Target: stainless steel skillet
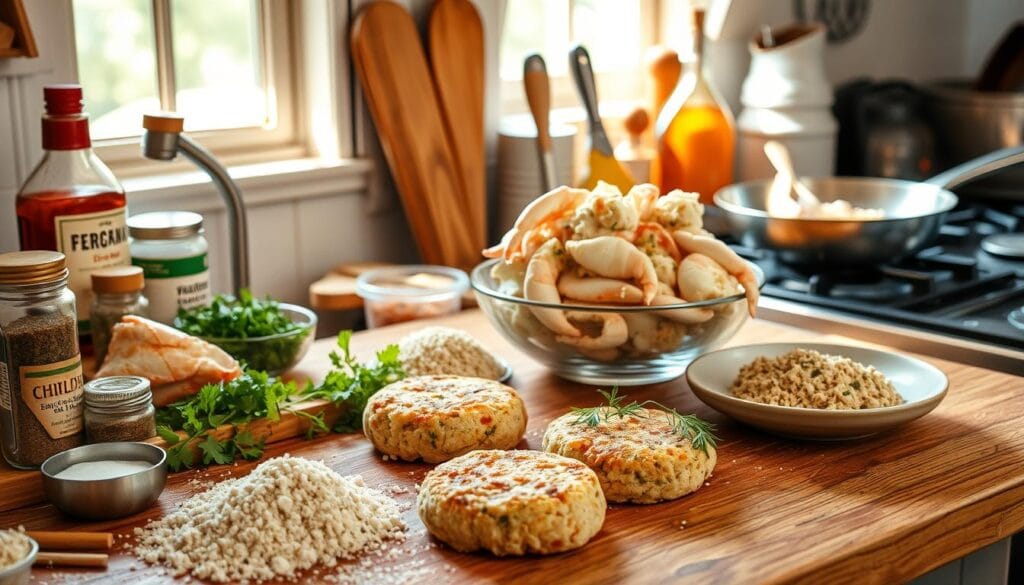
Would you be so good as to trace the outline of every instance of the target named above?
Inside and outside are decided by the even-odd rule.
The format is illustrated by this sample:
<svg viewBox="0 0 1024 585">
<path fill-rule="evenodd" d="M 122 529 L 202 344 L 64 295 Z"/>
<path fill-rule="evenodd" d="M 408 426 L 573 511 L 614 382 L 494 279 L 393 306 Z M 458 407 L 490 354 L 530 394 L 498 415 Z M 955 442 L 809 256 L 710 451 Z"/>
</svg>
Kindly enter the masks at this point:
<svg viewBox="0 0 1024 585">
<path fill-rule="evenodd" d="M 844 199 L 858 207 L 884 209 L 884 218 L 866 220 L 787 218 L 770 217 L 766 211 L 770 180 L 749 181 L 724 187 L 715 194 L 714 200 L 726 219 L 732 232 L 746 247 L 776 249 L 782 261 L 792 264 L 814 264 L 859 265 L 891 262 L 925 248 L 935 240 L 947 212 L 956 206 L 957 198 L 950 189 L 1024 161 L 1024 145 L 996 151 L 954 167 L 924 182 L 915 182 L 890 179 L 850 177 L 806 178 L 801 179 L 823 202 Z"/>
</svg>

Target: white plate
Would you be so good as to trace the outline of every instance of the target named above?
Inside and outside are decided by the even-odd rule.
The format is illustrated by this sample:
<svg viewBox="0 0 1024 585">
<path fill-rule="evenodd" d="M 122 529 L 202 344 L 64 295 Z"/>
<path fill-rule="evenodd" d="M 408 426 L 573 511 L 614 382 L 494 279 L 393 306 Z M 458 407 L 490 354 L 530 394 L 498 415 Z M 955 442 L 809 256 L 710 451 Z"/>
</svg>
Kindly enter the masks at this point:
<svg viewBox="0 0 1024 585">
<path fill-rule="evenodd" d="M 825 440 L 860 438 L 885 431 L 919 418 L 934 409 L 947 394 L 948 380 L 944 373 L 928 363 L 905 355 L 868 348 L 816 343 L 769 343 L 732 347 L 710 352 L 695 359 L 687 368 L 686 377 L 694 394 L 707 405 L 741 422 L 784 436 Z M 742 366 L 761 356 L 776 357 L 798 348 L 847 357 L 857 362 L 874 367 L 887 377 L 904 400 L 903 404 L 891 407 L 856 410 L 828 410 L 768 405 L 735 397 L 728 391 Z"/>
</svg>

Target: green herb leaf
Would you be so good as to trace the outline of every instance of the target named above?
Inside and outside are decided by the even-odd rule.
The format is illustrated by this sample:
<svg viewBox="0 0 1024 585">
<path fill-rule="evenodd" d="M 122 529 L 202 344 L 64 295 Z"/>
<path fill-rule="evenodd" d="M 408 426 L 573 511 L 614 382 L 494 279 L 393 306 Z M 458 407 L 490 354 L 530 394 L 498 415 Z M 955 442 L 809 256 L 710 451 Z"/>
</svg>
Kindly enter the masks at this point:
<svg viewBox="0 0 1024 585">
<path fill-rule="evenodd" d="M 361 364 L 352 354 L 350 348 L 352 332 L 347 330 L 339 333 L 337 341 L 339 351 L 331 352 L 330 356 L 334 369 L 328 372 L 323 382 L 318 386 L 309 385 L 298 395 L 303 399 L 321 399 L 330 401 L 341 410 L 341 414 L 333 427 L 334 432 L 354 432 L 362 429 L 362 414 L 370 397 L 385 386 L 403 378 L 404 374 L 397 345 L 390 345 L 378 352 L 376 362 L 369 365 Z"/>
<path fill-rule="evenodd" d="M 188 448 L 191 438 L 190 439 L 179 443 L 167 451 L 167 459 L 169 467 L 172 471 L 178 471 L 182 469 L 189 468 L 193 466 L 194 459 L 192 451 Z"/>
<path fill-rule="evenodd" d="M 203 454 L 203 464 L 215 463 L 222 464 L 230 463 L 234 459 L 231 447 L 231 441 L 220 441 L 211 433 L 206 433 L 204 440 L 200 442 L 198 446 Z"/>
<path fill-rule="evenodd" d="M 241 433 L 234 438 L 226 441 L 216 441 L 208 432 L 226 424 L 238 425 L 260 418 L 280 419 L 280 406 L 297 392 L 294 383 L 285 383 L 262 372 L 248 370 L 232 381 L 204 386 L 196 395 L 159 409 L 157 413 L 157 420 L 166 431 L 183 430 L 190 435 L 189 439 L 175 445 L 176 451 L 171 469 L 176 470 L 193 466 L 194 458 L 188 445 L 195 439 L 202 439 L 198 446 L 203 455 L 202 464 L 228 463 L 237 455 L 248 458 L 259 457 L 263 450 L 263 443 Z M 171 465 L 171 452 L 167 457 Z"/>
<path fill-rule="evenodd" d="M 258 440 L 254 437 L 248 429 L 236 434 L 233 439 L 235 450 L 244 458 L 248 460 L 260 458 L 265 450 L 265 438 Z"/>
<path fill-rule="evenodd" d="M 157 425 L 156 430 L 157 434 L 170 446 L 177 444 L 182 438 L 167 425 Z"/>
<path fill-rule="evenodd" d="M 688 440 L 693 447 L 702 451 L 707 455 L 709 447 L 714 449 L 717 440 L 713 433 L 714 426 L 693 414 L 685 415 L 679 413 L 674 409 L 650 400 L 639 403 L 635 401 L 624 403 L 627 396 L 618 394 L 618 387 L 613 387 L 611 391 L 597 390 L 606 401 L 605 405 L 584 408 L 572 407 L 571 412 L 577 416 L 572 424 L 583 424 L 595 428 L 601 421 L 607 422 L 613 418 L 644 417 L 643 409 L 649 406 L 655 407 L 665 412 L 674 433 Z"/>
<path fill-rule="evenodd" d="M 323 411 L 315 415 L 302 411 L 293 411 L 296 416 L 307 419 L 308 425 L 305 434 L 307 440 L 319 435 L 329 433 L 331 428 L 325 423 Z"/>
</svg>

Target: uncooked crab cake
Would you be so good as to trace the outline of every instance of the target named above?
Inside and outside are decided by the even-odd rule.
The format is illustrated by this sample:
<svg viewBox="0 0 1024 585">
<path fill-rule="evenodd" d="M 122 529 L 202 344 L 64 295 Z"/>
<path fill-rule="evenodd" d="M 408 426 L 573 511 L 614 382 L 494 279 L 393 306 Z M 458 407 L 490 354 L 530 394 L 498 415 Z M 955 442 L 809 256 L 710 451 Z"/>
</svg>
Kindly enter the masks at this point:
<svg viewBox="0 0 1024 585">
<path fill-rule="evenodd" d="M 368 402 L 363 414 L 363 432 L 381 453 L 408 461 L 422 460 L 428 463 L 442 462 L 476 449 L 511 449 L 521 440 L 528 422 L 524 402 L 513 389 L 495 381 L 469 377 L 449 376 L 418 376 L 404 379 L 382 388 Z"/>
<path fill-rule="evenodd" d="M 582 547 L 602 528 L 607 505 L 597 475 L 580 461 L 545 452 L 520 450 L 505 451 L 479 449 L 440 465 L 426 475 L 418 494 L 417 505 L 420 518 L 431 534 L 458 551 L 467 552 L 483 549 L 499 556 L 558 553 Z"/>
<path fill-rule="evenodd" d="M 577 422 L 578 416 L 572 412 L 553 420 L 547 427 L 542 444 L 544 450 L 581 461 L 596 472 L 608 502 L 652 503 L 678 498 L 697 490 L 713 470 L 717 457 L 714 447 L 707 446 L 707 454 L 691 445 L 689 440 L 676 433 L 669 414 L 661 410 L 641 409 L 638 416 L 611 417 L 606 420 L 603 411 L 597 426 L 591 426 Z"/>
</svg>

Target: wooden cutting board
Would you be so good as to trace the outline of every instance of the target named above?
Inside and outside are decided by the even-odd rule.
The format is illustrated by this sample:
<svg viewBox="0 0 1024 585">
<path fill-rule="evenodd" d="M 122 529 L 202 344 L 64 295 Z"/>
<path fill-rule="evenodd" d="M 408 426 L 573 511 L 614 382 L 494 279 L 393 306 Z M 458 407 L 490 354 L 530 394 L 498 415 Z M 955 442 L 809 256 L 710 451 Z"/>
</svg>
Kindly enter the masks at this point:
<svg viewBox="0 0 1024 585">
<path fill-rule="evenodd" d="M 652 399 L 706 418 L 718 426 L 718 461 L 712 476 L 699 491 L 674 501 L 649 505 L 611 505 L 600 533 L 582 549 L 559 555 L 496 558 L 482 553 L 462 554 L 429 537 L 416 511 L 417 488 L 432 465 L 383 460 L 361 433 L 332 435 L 311 440 L 295 439 L 268 446 L 266 457 L 289 454 L 320 460 L 341 474 L 361 474 L 368 486 L 384 490 L 400 502 L 409 537 L 384 556 L 347 562 L 362 582 L 392 583 L 630 584 L 667 583 L 848 583 L 861 585 L 903 582 L 1024 528 L 1024 430 L 1024 386 L 1014 376 L 926 357 L 950 377 L 950 393 L 935 411 L 892 432 L 856 441 L 808 442 L 783 439 L 734 423 L 697 401 L 684 380 L 622 390 L 633 400 Z M 138 584 L 182 582 L 131 557 L 132 530 L 166 513 L 206 488 L 195 484 L 248 474 L 259 462 L 244 462 L 171 475 L 158 503 L 145 512 L 120 520 L 86 523 L 62 516 L 50 506 L 37 506 L 0 514 L 0 526 L 24 525 L 28 530 L 107 530 L 118 534 L 107 571 L 33 569 L 36 580 Z M 488 348 L 507 359 L 515 373 L 510 383 L 524 400 L 530 416 L 521 448 L 540 449 L 546 424 L 572 407 L 597 404 L 594 386 L 561 381 L 494 330 L 480 311 L 469 311 L 434 323 L 465 329 Z M 729 345 L 773 341 L 825 341 L 860 344 L 847 338 L 823 335 L 756 319 L 746 323 Z M 360 359 L 368 359 L 383 346 L 424 325 L 420 321 L 355 334 L 351 345 Z M 316 342 L 295 373 L 317 379 L 329 368 L 330 339 Z M 300 574 L 300 583 L 328 582 L 334 569 Z"/>
<path fill-rule="evenodd" d="M 486 245 L 487 229 L 486 194 L 486 150 L 484 134 L 484 94 L 485 78 L 483 29 L 480 16 L 470 0 L 437 0 L 431 10 L 428 26 L 429 55 L 442 111 L 464 184 L 465 208 L 471 220 L 471 232 L 477 246 L 481 249 Z"/>
<path fill-rule="evenodd" d="M 469 269 L 480 260 L 480 246 L 476 245 L 463 209 L 466 196 L 453 149 L 449 143 L 435 87 L 415 23 L 406 9 L 392 2 L 378 1 L 366 5 L 356 17 L 351 30 L 351 48 L 354 63 L 390 169 L 395 180 L 415 238 L 425 262 Z"/>
</svg>

